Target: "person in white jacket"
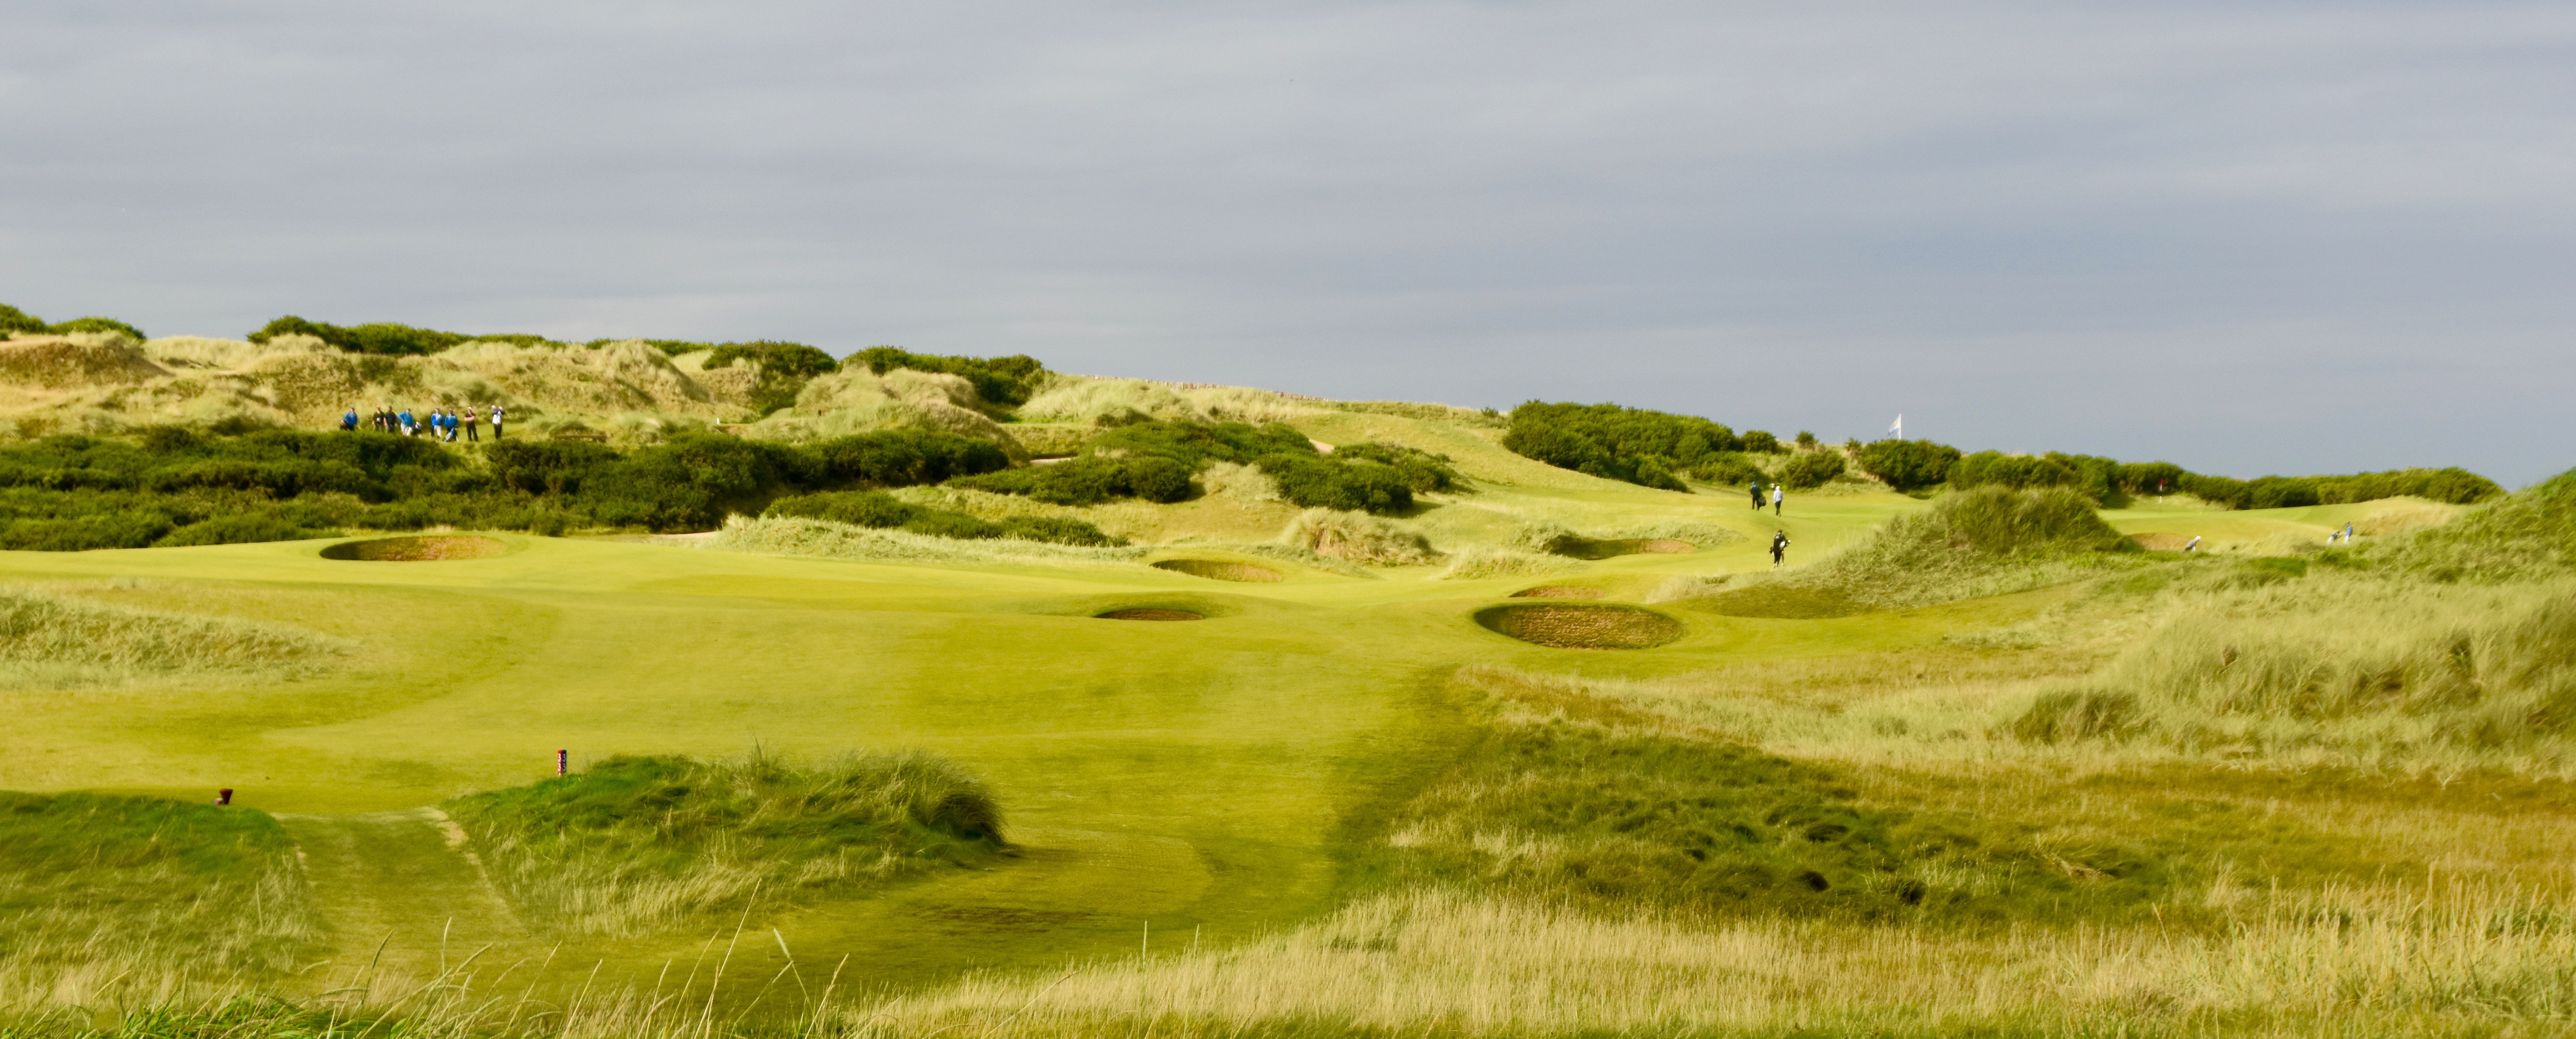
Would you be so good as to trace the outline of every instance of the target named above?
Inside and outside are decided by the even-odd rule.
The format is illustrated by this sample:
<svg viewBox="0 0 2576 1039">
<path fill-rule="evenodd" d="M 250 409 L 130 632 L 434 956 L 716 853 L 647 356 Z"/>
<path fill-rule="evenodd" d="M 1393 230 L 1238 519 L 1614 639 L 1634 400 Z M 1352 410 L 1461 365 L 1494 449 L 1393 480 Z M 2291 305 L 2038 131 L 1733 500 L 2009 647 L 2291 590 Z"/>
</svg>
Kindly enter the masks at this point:
<svg viewBox="0 0 2576 1039">
<path fill-rule="evenodd" d="M 1782 485 L 1775 483 L 1772 488 L 1771 501 L 1775 511 L 1775 517 L 1780 515 L 1784 498 Z"/>
</svg>

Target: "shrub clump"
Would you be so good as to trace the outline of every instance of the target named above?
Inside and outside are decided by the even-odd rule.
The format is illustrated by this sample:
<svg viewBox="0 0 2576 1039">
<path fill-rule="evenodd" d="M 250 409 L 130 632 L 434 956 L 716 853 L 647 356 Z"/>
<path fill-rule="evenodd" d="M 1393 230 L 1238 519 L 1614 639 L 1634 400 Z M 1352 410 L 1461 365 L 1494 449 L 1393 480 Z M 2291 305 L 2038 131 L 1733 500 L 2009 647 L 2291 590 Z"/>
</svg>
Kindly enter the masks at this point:
<svg viewBox="0 0 2576 1039">
<path fill-rule="evenodd" d="M 696 915 L 738 910 L 757 892 L 766 903 L 790 902 L 817 891 L 879 885 L 943 867 L 978 863 L 1004 847 L 1001 809 L 982 781 L 948 759 L 924 752 L 852 755 L 819 767 L 798 769 L 766 756 L 708 763 L 683 757 L 613 757 L 577 773 L 529 786 L 460 797 L 442 805 L 474 841 L 504 892 L 538 925 L 570 933 L 629 935 L 666 927 Z"/>
<path fill-rule="evenodd" d="M 1780 468 L 1779 481 L 1792 489 L 1811 489 L 1820 487 L 1846 473 L 1846 463 L 1840 452 L 1817 450 L 1799 452 Z"/>
<path fill-rule="evenodd" d="M 1356 512 L 1311 507 L 1290 521 L 1279 537 L 1280 543 L 1349 562 L 1393 566 L 1412 565 L 1431 562 L 1438 557 L 1421 533 L 1398 523 Z"/>
<path fill-rule="evenodd" d="M 890 346 L 874 346 L 846 358 L 845 365 L 862 365 L 878 376 L 897 368 L 959 376 L 967 380 L 985 402 L 1012 407 L 1026 402 L 1047 373 L 1041 362 L 1026 355 L 987 358 L 918 354 Z"/>
<path fill-rule="evenodd" d="M 907 503 L 881 491 L 845 491 L 799 495 L 778 499 L 764 511 L 763 516 L 815 519 L 877 529 L 899 529 L 921 535 L 971 540 L 1005 538 L 1068 545 L 1104 547 L 1126 545 L 1125 539 L 1108 535 L 1091 523 L 1073 518 L 1042 516 L 1009 516 L 994 522 L 958 512 Z"/>
<path fill-rule="evenodd" d="M 0 304 L 0 338 L 21 334 L 35 335 L 44 334 L 65 335 L 75 333 L 114 333 L 129 337 L 138 343 L 148 338 L 139 328 L 123 321 L 105 317 L 91 316 L 50 324 L 14 306 Z"/>
<path fill-rule="evenodd" d="M 759 373 L 750 396 L 753 409 L 764 416 L 791 406 L 796 402 L 798 395 L 813 378 L 836 371 L 840 364 L 831 355 L 815 347 L 798 343 L 762 340 L 748 343 L 727 343 L 712 347 L 704 367 L 710 369 L 743 365 L 754 368 Z"/>
<path fill-rule="evenodd" d="M 1206 466 L 1219 462 L 1252 465 L 1277 484 L 1284 499 L 1303 507 L 1390 514 L 1411 510 L 1414 481 L 1441 479 L 1427 460 L 1399 453 L 1400 449 L 1360 453 L 1348 458 L 1320 454 L 1306 436 L 1284 423 L 1194 423 L 1141 420 L 1119 425 L 1086 444 L 1081 455 L 1065 461 L 1002 471 L 951 481 L 951 486 L 1026 497 L 1052 504 L 1082 506 L 1131 497 L 1159 503 L 1186 501 L 1200 493 L 1193 477 Z"/>
<path fill-rule="evenodd" d="M 1961 452 L 1956 448 L 1924 440 L 1885 439 L 1867 444 L 1857 451 L 1857 460 L 1861 469 L 1899 491 L 1921 490 L 1939 485 L 1948 479 L 1951 466 L 1961 458 Z"/>
<path fill-rule="evenodd" d="M 2419 532 L 2389 548 L 2385 558 L 2399 567 L 2444 580 L 2500 581 L 2576 571 L 2576 469 L 2512 495 L 2489 503 L 2443 525 Z"/>
<path fill-rule="evenodd" d="M 1674 473 L 1701 467 L 1713 453 L 1742 450 L 1745 446 L 1728 427 L 1706 419 L 1607 404 L 1589 405 L 1529 401 L 1513 409 L 1503 445 L 1506 449 L 1549 465 L 1654 488 L 1686 492 L 1687 488 Z"/>
</svg>

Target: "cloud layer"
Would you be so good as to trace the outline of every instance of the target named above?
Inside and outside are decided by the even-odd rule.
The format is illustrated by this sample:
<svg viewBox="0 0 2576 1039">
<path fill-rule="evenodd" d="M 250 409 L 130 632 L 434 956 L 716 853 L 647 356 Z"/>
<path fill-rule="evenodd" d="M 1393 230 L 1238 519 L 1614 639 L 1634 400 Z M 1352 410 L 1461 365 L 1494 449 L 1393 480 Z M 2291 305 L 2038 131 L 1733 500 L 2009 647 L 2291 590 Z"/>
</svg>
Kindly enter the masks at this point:
<svg viewBox="0 0 2576 1039">
<path fill-rule="evenodd" d="M 2516 485 L 2576 464 L 2555 413 L 2576 393 L 2576 242 L 2576 9 L 2546 4 L 945 4 L 340 4 L 16 3 L 0 14 L 0 299 L 51 317 L 111 313 L 158 333 L 238 334 L 279 314 L 558 334 L 793 338 L 844 351 L 879 342 L 950 353 L 1032 353 L 1065 370 L 1255 384 L 1317 394 L 1507 406 L 1527 398 L 1606 400 L 1702 413 L 1737 426 L 1870 437 L 1901 409 L 1911 431 L 1973 448 L 2083 450 L 2247 475 L 2462 463 Z"/>
</svg>

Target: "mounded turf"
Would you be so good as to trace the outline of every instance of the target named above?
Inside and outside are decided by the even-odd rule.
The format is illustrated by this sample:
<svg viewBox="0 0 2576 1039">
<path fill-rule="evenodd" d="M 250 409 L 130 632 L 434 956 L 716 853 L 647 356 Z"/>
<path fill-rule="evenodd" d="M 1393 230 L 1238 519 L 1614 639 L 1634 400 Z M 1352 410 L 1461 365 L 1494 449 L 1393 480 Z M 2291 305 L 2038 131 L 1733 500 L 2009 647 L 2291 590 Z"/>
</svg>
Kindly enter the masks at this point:
<svg viewBox="0 0 2576 1039">
<path fill-rule="evenodd" d="M 1201 559 L 1169 559 L 1150 564 L 1155 568 L 1207 579 L 1249 583 L 1276 583 L 1282 579 L 1281 574 L 1273 569 L 1242 563 Z"/>
</svg>

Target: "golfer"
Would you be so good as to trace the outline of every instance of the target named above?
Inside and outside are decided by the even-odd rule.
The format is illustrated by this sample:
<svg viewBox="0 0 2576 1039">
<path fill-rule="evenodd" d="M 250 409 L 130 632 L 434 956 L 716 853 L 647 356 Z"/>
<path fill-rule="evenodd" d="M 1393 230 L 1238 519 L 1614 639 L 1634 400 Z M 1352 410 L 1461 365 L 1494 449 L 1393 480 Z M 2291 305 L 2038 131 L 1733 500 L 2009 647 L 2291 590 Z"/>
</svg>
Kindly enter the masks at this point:
<svg viewBox="0 0 2576 1039">
<path fill-rule="evenodd" d="M 1753 508 L 1758 511 L 1764 504 L 1761 481 L 1757 478 L 1751 482 L 1750 489 Z"/>
<path fill-rule="evenodd" d="M 469 406 L 462 413 L 463 428 L 466 440 L 470 442 L 477 442 L 477 413 L 475 409 Z"/>
<path fill-rule="evenodd" d="M 491 407 L 490 416 L 490 425 L 496 441 L 502 439 L 505 414 L 503 407 L 496 403 Z"/>
<path fill-rule="evenodd" d="M 1784 532 L 1775 531 L 1775 536 L 1771 544 L 1770 551 L 1773 557 L 1775 570 L 1783 564 L 1786 550 L 1790 543 Z"/>
<path fill-rule="evenodd" d="M 1783 485 L 1774 483 L 1771 494 L 1771 503 L 1775 511 L 1775 516 L 1780 515 L 1783 501 Z"/>
<path fill-rule="evenodd" d="M 342 431 L 355 432 L 358 424 L 358 416 L 354 406 L 350 406 L 343 415 L 341 423 Z"/>
</svg>

